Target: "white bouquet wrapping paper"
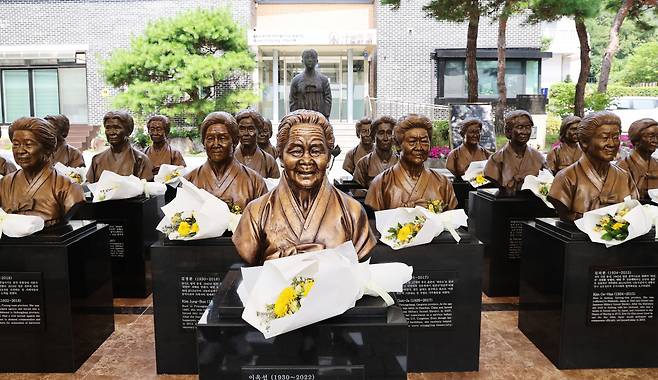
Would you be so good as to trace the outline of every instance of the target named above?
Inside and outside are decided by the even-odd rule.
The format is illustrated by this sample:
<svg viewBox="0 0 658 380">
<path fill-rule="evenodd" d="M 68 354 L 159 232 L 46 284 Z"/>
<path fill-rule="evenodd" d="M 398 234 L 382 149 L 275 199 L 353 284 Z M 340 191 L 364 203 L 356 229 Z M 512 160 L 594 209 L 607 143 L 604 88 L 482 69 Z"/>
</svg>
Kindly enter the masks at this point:
<svg viewBox="0 0 658 380">
<path fill-rule="evenodd" d="M 530 175 L 526 176 L 522 185 L 521 190 L 530 190 L 533 194 L 539 198 L 545 203 L 547 207 L 552 209 L 555 207 L 547 200 L 547 196 L 550 190 L 550 188 L 554 180 L 554 176 L 550 171 L 546 169 L 542 169 L 537 176 Z"/>
<path fill-rule="evenodd" d="M 37 216 L 28 215 L 10 214 L 6 213 L 4 210 L 0 209 L 0 239 L 2 235 L 4 235 L 15 238 L 27 236 L 42 230 L 44 227 L 44 220 Z"/>
<path fill-rule="evenodd" d="M 651 222 L 655 229 L 655 239 L 658 240 L 658 206 L 652 205 L 648 205 L 648 204 L 643 206 Z"/>
<path fill-rule="evenodd" d="M 411 279 L 413 268 L 401 263 L 372 264 L 359 262 L 352 242 L 348 241 L 334 248 L 266 261 L 263 266 L 242 268 L 243 281 L 238 288 L 238 293 L 245 307 L 242 318 L 263 333 L 266 339 L 333 317 L 341 314 L 352 307 L 364 294 L 382 296 L 390 307 L 393 301 L 388 292 L 401 292 L 403 284 Z M 268 307 L 276 303 L 294 279 L 303 278 L 313 281 L 313 285 L 307 293 L 300 301 L 300 307 L 290 314 L 271 319 L 262 317 Z"/>
<path fill-rule="evenodd" d="M 268 192 L 272 190 L 279 185 L 280 178 L 264 178 L 264 180 L 266 184 L 267 190 Z"/>
<path fill-rule="evenodd" d="M 122 176 L 110 171 L 104 170 L 101 175 L 98 182 L 87 185 L 92 194 L 94 203 L 110 200 L 115 200 L 132 198 L 143 194 L 148 197 L 162 195 L 166 192 L 166 185 L 159 183 L 147 182 L 138 178 L 133 175 L 127 176 Z"/>
<path fill-rule="evenodd" d="M 654 222 L 651 218 L 651 214 L 649 210 L 641 205 L 639 201 L 627 197 L 623 202 L 594 210 L 584 213 L 582 218 L 575 221 L 577 228 L 588 235 L 591 241 L 597 243 L 604 244 L 607 248 L 627 242 L 637 237 L 649 233 Z M 623 209 L 629 210 L 623 216 L 623 220 L 629 223 L 628 230 L 628 236 L 622 240 L 618 240 L 614 239 L 610 240 L 603 239 L 604 231 L 597 230 L 596 226 L 609 216 L 614 216 Z"/>
<path fill-rule="evenodd" d="M 647 191 L 649 192 L 648 193 L 653 203 L 654 203 L 658 204 L 658 189 L 651 189 Z"/>
<path fill-rule="evenodd" d="M 66 166 L 59 162 L 54 165 L 54 169 L 60 174 L 65 176 L 71 180 L 71 181 L 82 185 L 86 183 L 86 178 L 87 168 L 83 167 L 74 168 Z"/>
<path fill-rule="evenodd" d="M 180 179 L 190 171 L 182 166 L 171 165 L 167 164 L 162 164 L 159 169 L 158 173 L 154 177 L 154 182 L 166 184 L 175 188 L 180 183 Z"/>
<path fill-rule="evenodd" d="M 483 160 L 479 161 L 474 161 L 470 163 L 467 169 L 462 177 L 463 180 L 467 181 L 475 188 L 476 188 L 487 184 L 491 182 L 483 176 L 484 168 L 488 160 Z"/>
<path fill-rule="evenodd" d="M 227 229 L 232 215 L 226 203 L 204 190 L 197 187 L 182 177 L 180 181 L 182 186 L 177 189 L 176 197 L 170 202 L 161 208 L 164 214 L 156 229 L 166 234 L 170 240 L 195 240 L 218 237 L 222 235 Z M 189 225 L 181 227 L 180 223 L 191 220 L 191 217 L 195 221 Z M 192 228 L 195 222 L 197 227 Z M 174 217 L 178 214 L 178 218 Z"/>
<path fill-rule="evenodd" d="M 455 230 L 461 226 L 467 226 L 468 217 L 463 209 L 458 209 L 446 211 L 439 213 L 434 213 L 420 206 L 414 208 L 400 208 L 378 211 L 375 212 L 376 224 L 377 229 L 381 235 L 380 240 L 395 250 L 418 245 L 430 243 L 433 239 L 444 231 L 448 231 L 457 243 L 461 238 Z M 399 224 L 403 226 L 408 223 L 413 223 L 418 218 L 425 219 L 419 231 L 406 243 L 400 244 L 398 240 L 390 238 L 391 233 L 389 230 L 396 227 Z"/>
</svg>

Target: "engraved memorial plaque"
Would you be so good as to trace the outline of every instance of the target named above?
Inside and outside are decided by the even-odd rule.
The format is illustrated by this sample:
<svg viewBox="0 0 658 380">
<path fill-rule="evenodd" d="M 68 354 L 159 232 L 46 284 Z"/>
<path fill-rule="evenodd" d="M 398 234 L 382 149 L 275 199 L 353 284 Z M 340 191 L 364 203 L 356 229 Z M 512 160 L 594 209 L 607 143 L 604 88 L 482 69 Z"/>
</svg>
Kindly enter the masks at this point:
<svg viewBox="0 0 658 380">
<path fill-rule="evenodd" d="M 454 327 L 454 313 L 455 287 L 457 280 L 457 272 L 451 271 L 415 271 L 412 280 L 403 285 L 403 293 L 398 293 L 397 298 L 410 328 L 435 328 L 439 327 L 450 328 Z"/>
<path fill-rule="evenodd" d="M 658 287 L 656 281 L 658 273 L 658 267 L 591 267 L 590 272 L 590 289 L 587 321 L 589 325 L 622 324 L 634 324 L 655 321 L 656 317 L 656 309 L 658 298 Z"/>
<path fill-rule="evenodd" d="M 45 326 L 43 304 L 43 295 L 42 276 L 41 272 L 0 272 L 0 329 L 41 329 Z"/>
<path fill-rule="evenodd" d="M 126 245 L 126 230 L 125 221 L 119 220 L 107 220 L 106 223 L 108 223 L 109 230 L 109 234 L 110 256 L 113 258 L 125 258 L 126 252 L 125 253 Z"/>
<path fill-rule="evenodd" d="M 361 380 L 365 379 L 365 370 L 363 365 L 353 365 L 349 366 L 255 366 L 243 366 L 241 369 L 241 380 L 339 380 Z"/>
<path fill-rule="evenodd" d="M 509 242 L 507 256 L 507 260 L 519 260 L 521 256 L 522 240 L 522 227 L 526 219 L 510 218 L 509 221 Z"/>
<path fill-rule="evenodd" d="M 185 273 L 179 274 L 179 290 L 180 308 L 181 328 L 185 330 L 194 331 L 199 320 L 205 311 L 220 285 L 221 279 L 219 273 Z"/>
</svg>

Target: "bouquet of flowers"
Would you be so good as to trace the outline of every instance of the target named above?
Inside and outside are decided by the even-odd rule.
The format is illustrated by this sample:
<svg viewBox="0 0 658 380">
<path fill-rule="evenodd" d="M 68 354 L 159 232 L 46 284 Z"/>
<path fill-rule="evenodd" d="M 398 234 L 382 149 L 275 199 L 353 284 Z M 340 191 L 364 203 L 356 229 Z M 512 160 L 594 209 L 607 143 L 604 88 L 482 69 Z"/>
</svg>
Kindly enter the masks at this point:
<svg viewBox="0 0 658 380">
<path fill-rule="evenodd" d="M 654 203 L 658 204 L 658 189 L 650 189 L 649 191 L 648 189 L 648 194 L 652 201 Z"/>
<path fill-rule="evenodd" d="M 221 236 L 228 228 L 231 213 L 226 203 L 204 190 L 198 188 L 184 178 L 180 178 L 182 187 L 178 188 L 176 196 L 171 202 L 161 208 L 164 214 L 156 229 L 164 233 L 171 240 L 194 240 L 217 237 Z"/>
<path fill-rule="evenodd" d="M 623 243 L 645 234 L 649 232 L 654 222 L 648 209 L 642 206 L 639 201 L 630 199 L 628 196 L 623 202 L 594 210 L 584 213 L 582 218 L 575 221 L 576 226 L 582 231 L 587 234 L 592 242 L 604 244 L 609 247 Z"/>
<path fill-rule="evenodd" d="M 550 208 L 555 208 L 547 199 L 554 177 L 550 171 L 546 169 L 542 169 L 537 176 L 529 175 L 525 177 L 521 190 L 530 190 L 533 194 L 539 198 Z"/>
<path fill-rule="evenodd" d="M 154 176 L 154 182 L 162 183 L 169 185 L 173 187 L 177 187 L 180 181 L 180 178 L 187 174 L 187 170 L 185 167 L 181 166 L 162 164 L 159 169 L 158 173 Z"/>
<path fill-rule="evenodd" d="M 87 168 L 83 167 L 74 168 L 66 166 L 59 162 L 54 164 L 54 169 L 60 174 L 69 178 L 71 181 L 81 185 L 86 182 L 86 176 Z"/>
<path fill-rule="evenodd" d="M 0 208 L 0 239 L 2 235 L 4 235 L 15 238 L 27 236 L 42 230 L 44 227 L 44 220 L 38 216 L 14 214 L 9 214 Z"/>
<path fill-rule="evenodd" d="M 365 295 L 382 296 L 389 306 L 394 302 L 388 292 L 401 292 L 403 284 L 411 279 L 412 267 L 399 263 L 373 264 L 359 262 L 352 242 L 348 241 L 335 248 L 285 257 L 265 262 L 263 266 L 241 268 L 243 280 L 238 289 L 238 293 L 245 307 L 242 318 L 263 333 L 266 339 L 339 315 L 355 305 L 356 301 Z"/>
<path fill-rule="evenodd" d="M 487 160 L 480 161 L 474 161 L 470 163 L 466 171 L 462 177 L 463 180 L 467 181 L 475 188 L 488 184 L 490 181 L 484 177 L 483 171 L 486 164 Z"/>
<path fill-rule="evenodd" d="M 110 171 L 104 170 L 101 174 L 98 182 L 87 185 L 92 194 L 94 203 L 110 200 L 115 200 L 132 198 L 143 194 L 147 197 L 162 195 L 166 192 L 166 185 L 158 183 L 147 182 L 138 178 L 133 175 L 127 176 L 122 176 Z"/>
<path fill-rule="evenodd" d="M 379 211 L 375 212 L 376 226 L 381 235 L 380 240 L 395 250 L 408 247 L 429 243 L 444 231 L 448 231 L 457 243 L 461 239 L 456 229 L 467 224 L 467 217 L 463 209 L 458 209 L 436 213 L 425 208 L 418 206 L 414 208 L 401 208 Z"/>
</svg>

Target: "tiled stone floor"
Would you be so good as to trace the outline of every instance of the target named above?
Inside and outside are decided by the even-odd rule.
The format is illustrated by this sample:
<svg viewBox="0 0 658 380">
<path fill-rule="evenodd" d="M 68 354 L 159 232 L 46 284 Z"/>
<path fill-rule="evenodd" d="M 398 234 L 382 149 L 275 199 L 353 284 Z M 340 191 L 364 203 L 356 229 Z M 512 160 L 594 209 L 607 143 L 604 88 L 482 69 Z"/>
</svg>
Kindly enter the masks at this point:
<svg viewBox="0 0 658 380">
<path fill-rule="evenodd" d="M 517 315 L 518 299 L 513 297 L 490 298 L 484 295 L 481 329 L 480 368 L 479 372 L 445 373 L 427 373 L 409 374 L 408 380 L 473 379 L 652 379 L 658 379 L 658 369 L 557 370 L 517 328 Z M 75 374 L 0 374 L 0 380 L 8 379 L 17 380 L 56 379 L 96 379 L 100 380 L 129 379 L 196 379 L 196 376 L 174 376 L 156 375 L 152 306 L 152 297 L 144 299 L 115 299 L 115 307 L 119 313 L 115 315 L 115 331 L 110 337 L 88 360 Z"/>
</svg>

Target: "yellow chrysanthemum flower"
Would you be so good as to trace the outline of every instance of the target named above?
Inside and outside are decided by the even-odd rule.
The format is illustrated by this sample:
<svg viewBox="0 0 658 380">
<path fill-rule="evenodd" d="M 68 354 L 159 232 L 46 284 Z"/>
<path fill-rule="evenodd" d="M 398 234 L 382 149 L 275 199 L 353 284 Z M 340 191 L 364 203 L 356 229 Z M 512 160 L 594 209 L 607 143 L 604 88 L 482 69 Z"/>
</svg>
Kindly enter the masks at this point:
<svg viewBox="0 0 658 380">
<path fill-rule="evenodd" d="M 314 281 L 310 280 L 308 280 L 304 283 L 303 288 L 303 294 L 302 292 L 303 297 L 306 297 L 313 286 L 314 285 Z"/>
<path fill-rule="evenodd" d="M 475 178 L 475 182 L 479 185 L 481 185 L 485 183 L 486 181 L 485 177 L 482 175 L 477 175 Z"/>
<path fill-rule="evenodd" d="M 618 223 L 613 224 L 612 229 L 614 230 L 618 230 L 620 229 L 625 225 L 622 223 L 617 222 Z"/>
<path fill-rule="evenodd" d="M 190 231 L 190 227 L 192 227 L 186 222 L 184 221 L 179 224 L 177 231 L 180 236 L 185 236 L 189 235 Z"/>
<path fill-rule="evenodd" d="M 275 302 L 273 310 L 276 317 L 280 318 L 286 315 L 289 309 L 289 304 L 293 299 L 295 295 L 294 291 L 292 287 L 286 287 L 280 294 Z"/>
<path fill-rule="evenodd" d="M 191 232 L 196 233 L 198 233 L 199 229 L 199 227 L 198 222 L 197 224 L 196 222 L 192 224 L 191 228 Z"/>
<path fill-rule="evenodd" d="M 409 224 L 405 224 L 402 228 L 401 227 L 397 234 L 397 240 L 400 241 L 407 241 L 410 237 L 413 232 L 414 229 L 414 225 L 410 223 L 407 223 Z"/>
</svg>

